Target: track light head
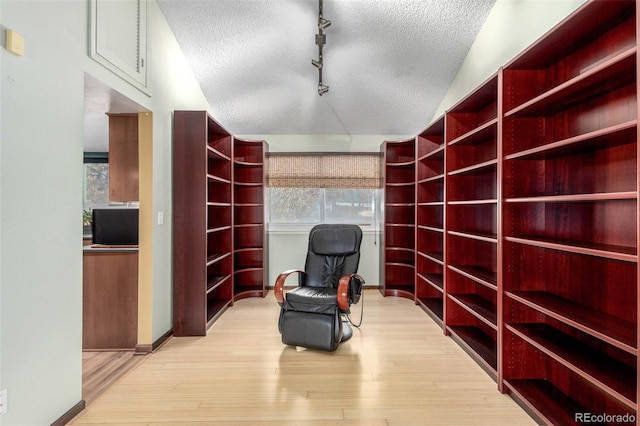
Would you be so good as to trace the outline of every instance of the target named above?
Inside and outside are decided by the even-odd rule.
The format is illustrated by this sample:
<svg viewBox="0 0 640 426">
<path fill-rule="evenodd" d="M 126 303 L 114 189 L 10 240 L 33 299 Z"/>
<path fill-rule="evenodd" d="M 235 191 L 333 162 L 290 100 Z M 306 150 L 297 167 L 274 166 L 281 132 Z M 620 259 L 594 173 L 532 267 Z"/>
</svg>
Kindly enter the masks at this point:
<svg viewBox="0 0 640 426">
<path fill-rule="evenodd" d="M 319 61 L 312 59 L 311 61 L 312 65 L 316 67 L 317 69 L 321 69 L 323 66 L 323 62 L 321 60 Z"/>
<path fill-rule="evenodd" d="M 318 90 L 318 94 L 321 96 L 329 91 L 329 86 L 324 85 L 320 84 L 319 83 Z"/>
<path fill-rule="evenodd" d="M 324 30 L 331 26 L 331 21 L 323 18 L 319 18 L 318 23 L 318 27 L 320 30 Z"/>
</svg>

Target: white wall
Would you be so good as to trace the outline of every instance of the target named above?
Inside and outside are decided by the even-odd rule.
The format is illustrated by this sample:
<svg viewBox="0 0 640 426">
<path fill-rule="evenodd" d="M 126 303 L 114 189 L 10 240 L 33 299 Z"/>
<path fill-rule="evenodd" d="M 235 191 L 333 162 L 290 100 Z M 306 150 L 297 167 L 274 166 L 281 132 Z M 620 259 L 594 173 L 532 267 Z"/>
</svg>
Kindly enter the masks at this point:
<svg viewBox="0 0 640 426">
<path fill-rule="evenodd" d="M 4 2 L 0 3 L 1 25 L 25 35 L 25 57 L 19 57 L 1 50 L 2 135 L 0 141 L 0 205 L 2 221 L 2 246 L 0 250 L 0 285 L 2 296 L 0 303 L 0 387 L 8 389 L 8 412 L 0 420 L 4 424 L 49 424 L 81 400 L 81 226 L 78 220 L 82 197 L 83 72 L 74 52 L 85 47 L 80 36 L 84 20 L 51 19 L 56 16 L 77 16 L 77 4 L 69 3 Z"/>
<path fill-rule="evenodd" d="M 380 152 L 380 146 L 384 140 L 402 140 L 413 137 L 415 135 L 244 135 L 243 138 L 261 140 L 265 140 L 269 146 L 269 152 Z"/>
<path fill-rule="evenodd" d="M 486 20 L 457 74 L 434 115 L 432 120 L 439 118 L 444 112 L 466 96 L 521 52 L 581 5 L 586 0 L 497 0 Z"/>
<path fill-rule="evenodd" d="M 25 54 L 22 58 L 0 49 L 1 136 L 0 149 L 0 389 L 8 389 L 8 412 L 0 418 L 1 425 L 43 425 L 52 423 L 81 400 L 82 290 L 82 228 L 81 224 L 84 91 L 85 71 L 154 113 L 154 178 L 153 183 L 154 211 L 165 211 L 165 225 L 154 226 L 153 293 L 153 338 L 157 339 L 172 327 L 171 285 L 171 111 L 175 109 L 210 109 L 157 5 L 153 0 L 148 4 L 150 53 L 148 57 L 152 94 L 150 98 L 87 57 L 88 0 L 1 0 L 0 5 L 0 23 L 4 47 L 4 30 L 10 28 L 23 35 L 25 40 Z"/>
</svg>

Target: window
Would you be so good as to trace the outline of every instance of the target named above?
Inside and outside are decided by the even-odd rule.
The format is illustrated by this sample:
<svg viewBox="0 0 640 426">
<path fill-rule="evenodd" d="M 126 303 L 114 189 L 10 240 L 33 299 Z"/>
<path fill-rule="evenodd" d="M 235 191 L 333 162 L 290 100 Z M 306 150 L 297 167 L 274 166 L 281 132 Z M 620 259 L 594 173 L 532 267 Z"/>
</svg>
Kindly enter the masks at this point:
<svg viewBox="0 0 640 426">
<path fill-rule="evenodd" d="M 84 165 L 84 204 L 85 208 L 90 208 L 96 205 L 109 205 L 109 167 L 108 163 L 90 163 Z"/>
<path fill-rule="evenodd" d="M 270 224 L 285 226 L 290 225 L 306 225 L 322 223 L 353 223 L 366 226 L 374 226 L 380 215 L 381 196 L 380 181 L 380 165 L 378 153 L 353 154 L 349 153 L 270 153 L 268 159 L 267 185 L 268 189 L 267 220 Z"/>
<path fill-rule="evenodd" d="M 322 221 L 322 190 L 315 188 L 269 188 L 269 208 L 270 216 L 268 220 L 271 223 L 278 223 L 283 224 L 290 223 L 294 224 L 305 223 L 317 223 Z"/>
<path fill-rule="evenodd" d="M 370 189 L 324 189 L 324 206 L 325 222 L 336 222 L 372 224 L 374 217 L 374 208 L 376 200 L 376 190 Z"/>
<path fill-rule="evenodd" d="M 109 174 L 108 153 L 104 152 L 84 152 L 84 176 L 83 181 L 84 198 L 83 203 L 85 209 L 91 209 L 95 206 L 103 206 L 109 204 Z"/>
<path fill-rule="evenodd" d="M 375 208 L 379 201 L 379 189 L 341 189 L 319 188 L 269 188 L 269 222 L 276 224 L 305 224 L 328 223 L 354 223 L 364 225 L 373 225 L 376 218 Z"/>
</svg>

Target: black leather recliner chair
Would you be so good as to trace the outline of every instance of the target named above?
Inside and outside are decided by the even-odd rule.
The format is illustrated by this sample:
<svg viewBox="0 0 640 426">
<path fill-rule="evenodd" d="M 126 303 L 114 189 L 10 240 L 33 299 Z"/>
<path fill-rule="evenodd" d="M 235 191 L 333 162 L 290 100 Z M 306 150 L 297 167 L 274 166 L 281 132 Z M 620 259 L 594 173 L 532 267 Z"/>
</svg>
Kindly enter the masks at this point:
<svg viewBox="0 0 640 426">
<path fill-rule="evenodd" d="M 307 256 L 304 270 L 289 270 L 279 275 L 276 281 L 274 294 L 281 307 L 278 327 L 284 344 L 328 351 L 334 351 L 340 343 L 349 339 L 353 332 L 349 324 L 342 321 L 342 314 L 349 314 L 350 305 L 359 301 L 364 281 L 357 271 L 359 262 L 362 231 L 358 225 L 343 225 L 323 224 L 314 226 L 310 232 Z M 284 284 L 287 277 L 294 273 L 298 274 L 298 286 L 284 294 Z"/>
</svg>

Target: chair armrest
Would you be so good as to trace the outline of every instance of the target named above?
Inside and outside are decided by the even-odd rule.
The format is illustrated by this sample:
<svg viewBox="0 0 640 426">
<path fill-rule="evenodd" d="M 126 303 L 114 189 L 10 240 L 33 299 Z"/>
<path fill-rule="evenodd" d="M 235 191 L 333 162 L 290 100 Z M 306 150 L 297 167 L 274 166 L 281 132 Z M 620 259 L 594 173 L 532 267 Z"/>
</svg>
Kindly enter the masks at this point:
<svg viewBox="0 0 640 426">
<path fill-rule="evenodd" d="M 342 276 L 339 281 L 337 295 L 337 301 L 339 309 L 346 311 L 349 307 L 349 286 L 352 278 L 355 278 L 363 284 L 366 282 L 359 274 L 353 273 Z"/>
<path fill-rule="evenodd" d="M 274 287 L 274 292 L 276 299 L 279 304 L 282 304 L 284 300 L 284 284 L 288 276 L 294 273 L 305 274 L 305 271 L 299 270 L 290 270 L 282 272 L 277 278 Z"/>
</svg>

